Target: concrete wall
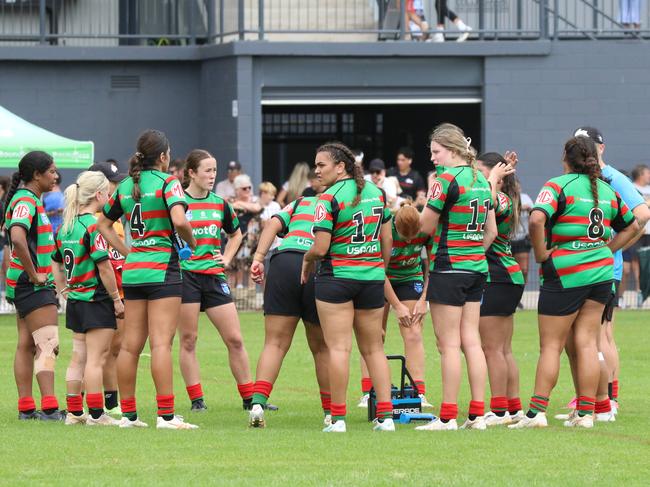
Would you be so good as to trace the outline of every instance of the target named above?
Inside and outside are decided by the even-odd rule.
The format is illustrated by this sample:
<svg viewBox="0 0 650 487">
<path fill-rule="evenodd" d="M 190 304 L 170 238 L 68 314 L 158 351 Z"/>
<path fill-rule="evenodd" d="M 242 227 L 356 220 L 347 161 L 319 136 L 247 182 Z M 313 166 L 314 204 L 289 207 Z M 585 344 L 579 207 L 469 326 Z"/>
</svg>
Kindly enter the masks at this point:
<svg viewBox="0 0 650 487">
<path fill-rule="evenodd" d="M 168 132 L 175 156 L 182 156 L 194 147 L 203 147 L 217 155 L 221 176 L 229 159 L 239 160 L 256 182 L 261 179 L 261 98 L 273 93 L 322 94 L 329 90 L 403 95 L 407 91 L 426 93 L 434 91 L 474 89 L 483 94 L 483 150 L 518 150 L 521 162 L 519 172 L 525 191 L 534 195 L 545 180 L 559 173 L 562 144 L 579 124 L 599 126 L 606 138 L 606 159 L 620 168 L 630 168 L 640 162 L 650 162 L 647 145 L 650 128 L 650 53 L 644 44 L 633 41 L 603 41 L 537 42 L 475 42 L 435 45 L 420 43 L 303 44 L 241 42 L 223 46 L 164 48 L 0 48 L 0 104 L 29 121 L 67 137 L 95 140 L 97 160 L 112 157 L 125 162 L 132 152 L 138 132 L 152 126 Z M 111 90 L 110 77 L 116 75 L 139 75 L 139 90 Z"/>
<path fill-rule="evenodd" d="M 605 160 L 618 168 L 630 169 L 638 163 L 650 163 L 649 142 L 650 136 L 650 53 L 643 43 L 629 42 L 554 42 L 550 55 L 542 57 L 486 57 L 485 63 L 484 110 L 485 149 L 503 151 L 513 147 L 520 155 L 521 164 L 520 173 L 522 183 L 527 191 L 534 195 L 547 179 L 561 172 L 562 145 L 579 125 L 593 125 L 603 132 L 606 145 Z"/>
</svg>

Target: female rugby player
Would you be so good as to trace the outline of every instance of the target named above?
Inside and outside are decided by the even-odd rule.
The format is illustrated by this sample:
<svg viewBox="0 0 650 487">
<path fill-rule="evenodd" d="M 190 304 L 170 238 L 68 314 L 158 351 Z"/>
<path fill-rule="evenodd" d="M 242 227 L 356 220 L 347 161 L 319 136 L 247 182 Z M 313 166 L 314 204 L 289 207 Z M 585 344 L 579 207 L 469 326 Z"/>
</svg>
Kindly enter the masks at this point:
<svg viewBox="0 0 650 487">
<path fill-rule="evenodd" d="M 127 257 L 123 269 L 123 285 L 125 297 L 125 320 L 127 324 L 117 364 L 122 416 L 120 427 L 147 427 L 138 417 L 135 396 L 135 387 L 139 357 L 148 338 L 150 344 L 152 374 L 156 388 L 158 409 L 157 429 L 192 429 L 197 427 L 174 415 L 173 372 L 171 349 L 180 311 L 182 286 L 178 252 L 174 245 L 174 228 L 191 249 L 197 245 L 185 215 L 187 204 L 180 180 L 165 173 L 170 159 L 170 146 L 165 134 L 156 130 L 146 130 L 137 140 L 137 151 L 130 161 L 129 177 L 122 181 L 104 209 L 97 223 L 99 231 L 116 250 Z M 132 240 L 130 251 L 117 235 L 112 226 L 125 213 L 127 217 Z"/>
</svg>

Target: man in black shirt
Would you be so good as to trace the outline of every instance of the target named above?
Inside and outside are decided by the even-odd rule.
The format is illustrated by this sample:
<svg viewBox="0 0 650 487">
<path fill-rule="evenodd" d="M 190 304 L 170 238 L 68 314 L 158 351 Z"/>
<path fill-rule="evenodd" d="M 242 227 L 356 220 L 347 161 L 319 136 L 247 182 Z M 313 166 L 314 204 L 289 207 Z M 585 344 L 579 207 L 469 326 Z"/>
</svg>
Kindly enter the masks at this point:
<svg viewBox="0 0 650 487">
<path fill-rule="evenodd" d="M 402 191 L 401 197 L 409 197 L 418 205 L 425 201 L 427 188 L 422 176 L 416 171 L 411 168 L 413 160 L 413 151 L 407 147 L 402 147 L 398 152 L 396 161 L 397 167 L 393 167 L 389 169 L 387 175 L 397 177 Z"/>
</svg>

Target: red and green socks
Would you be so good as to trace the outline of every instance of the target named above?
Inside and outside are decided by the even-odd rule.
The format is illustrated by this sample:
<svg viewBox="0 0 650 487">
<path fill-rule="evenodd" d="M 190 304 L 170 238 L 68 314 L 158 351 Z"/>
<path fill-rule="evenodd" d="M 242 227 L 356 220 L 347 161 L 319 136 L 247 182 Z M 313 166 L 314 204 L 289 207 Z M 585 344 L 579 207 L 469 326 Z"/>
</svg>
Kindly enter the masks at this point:
<svg viewBox="0 0 650 487">
<path fill-rule="evenodd" d="M 196 401 L 203 400 L 203 392 L 202 388 L 201 383 L 197 383 L 197 384 L 186 386 L 186 390 L 188 394 L 190 400 L 193 404 Z"/>
<path fill-rule="evenodd" d="M 331 396 L 330 392 L 322 391 L 320 391 L 320 393 L 321 403 L 324 415 L 332 414 L 331 413 Z"/>
<path fill-rule="evenodd" d="M 444 423 L 446 423 L 453 419 L 456 419 L 458 415 L 458 408 L 457 404 L 453 403 L 442 403 L 440 410 L 440 416 L 439 414 L 440 420 Z"/>
<path fill-rule="evenodd" d="M 522 405 L 521 401 L 519 397 L 514 397 L 516 398 L 508 398 L 507 402 L 508 406 L 508 411 L 511 415 L 515 415 L 516 414 L 520 411 L 522 410 Z"/>
<path fill-rule="evenodd" d="M 125 417 L 131 421 L 135 421 L 138 417 L 137 413 L 136 400 L 134 396 L 130 398 L 124 398 L 120 399 L 120 407 L 122 412 L 122 416 Z"/>
<path fill-rule="evenodd" d="M 545 413 L 547 409 L 549 403 L 549 399 L 550 398 L 536 394 L 531 397 L 529 405 L 529 409 L 526 416 L 530 418 L 534 418 L 538 413 Z"/>
<path fill-rule="evenodd" d="M 595 413 L 598 414 L 609 413 L 612 411 L 611 404 L 609 397 L 608 397 L 604 400 L 600 401 L 596 401 L 595 406 Z"/>
<path fill-rule="evenodd" d="M 35 412 L 36 408 L 35 402 L 32 396 L 28 396 L 26 397 L 20 397 L 18 400 L 18 408 L 19 412 L 26 414 L 30 414 Z"/>
<path fill-rule="evenodd" d="M 593 414 L 595 407 L 595 398 L 584 396 L 579 396 L 577 399 L 577 403 L 576 408 L 577 412 L 580 417 Z"/>
<path fill-rule="evenodd" d="M 243 403 L 243 408 L 247 410 L 250 409 L 252 402 L 254 391 L 254 383 L 252 382 L 241 384 L 237 384 L 237 388 L 242 399 Z"/>
<path fill-rule="evenodd" d="M 484 415 L 485 406 L 483 401 L 470 401 L 469 406 L 468 415 L 468 420 L 473 421 L 478 417 Z"/>
<path fill-rule="evenodd" d="M 51 414 L 56 411 L 59 407 L 57 399 L 55 396 L 43 396 L 41 399 L 41 408 L 43 412 L 47 414 Z"/>
<path fill-rule="evenodd" d="M 361 386 L 362 392 L 364 395 L 369 394 L 371 389 L 373 387 L 371 378 L 367 377 L 362 377 L 361 382 Z"/>
<path fill-rule="evenodd" d="M 341 420 L 345 420 L 346 414 L 346 403 L 339 404 L 335 403 L 331 403 L 331 415 L 332 423 Z"/>
<path fill-rule="evenodd" d="M 174 394 L 170 395 L 156 395 L 156 400 L 158 408 L 157 414 L 165 420 L 168 421 L 172 420 L 174 416 Z"/>
<path fill-rule="evenodd" d="M 382 422 L 387 419 L 391 419 L 393 416 L 393 406 L 391 401 L 384 402 L 376 402 L 376 417 L 379 422 Z"/>
<path fill-rule="evenodd" d="M 264 408 L 266 405 L 269 397 L 273 388 L 273 384 L 269 382 L 260 380 L 255 382 L 254 386 L 252 387 L 252 391 L 251 404 L 253 405 L 257 404 L 262 406 Z"/>
<path fill-rule="evenodd" d="M 66 405 L 68 412 L 76 416 L 83 416 L 83 399 L 81 394 L 66 394 Z"/>
<path fill-rule="evenodd" d="M 496 416 L 500 417 L 504 417 L 508 409 L 508 401 L 507 397 L 503 396 L 493 396 L 490 401 L 490 409 Z"/>
<path fill-rule="evenodd" d="M 89 411 L 89 413 L 93 419 L 98 419 L 104 412 L 104 396 L 102 392 L 98 393 L 88 393 L 86 396 L 86 401 Z"/>
</svg>

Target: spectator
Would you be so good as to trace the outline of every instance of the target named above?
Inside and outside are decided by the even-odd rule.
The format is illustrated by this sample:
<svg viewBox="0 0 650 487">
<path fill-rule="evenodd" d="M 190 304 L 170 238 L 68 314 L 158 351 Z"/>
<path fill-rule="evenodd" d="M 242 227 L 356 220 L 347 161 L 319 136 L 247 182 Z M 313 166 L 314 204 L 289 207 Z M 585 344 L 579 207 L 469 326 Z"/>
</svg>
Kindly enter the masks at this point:
<svg viewBox="0 0 650 487">
<path fill-rule="evenodd" d="M 640 18 L 641 16 L 641 0 L 619 0 L 619 21 L 625 29 L 629 29 L 640 30 L 641 24 Z"/>
<path fill-rule="evenodd" d="M 397 178 L 402 191 L 402 198 L 409 197 L 414 201 L 416 206 L 421 207 L 426 204 L 426 188 L 425 183 L 421 175 L 416 171 L 412 169 L 413 155 L 413 151 L 407 147 L 401 147 L 398 152 L 396 161 L 397 167 L 390 168 L 387 172 L 388 176 L 393 176 Z"/>
<path fill-rule="evenodd" d="M 398 194 L 402 192 L 399 183 L 395 177 L 387 177 L 386 174 L 385 165 L 383 160 L 377 158 L 370 161 L 368 169 L 369 175 L 365 175 L 365 179 L 372 182 L 379 188 L 383 190 L 386 196 L 386 206 L 392 210 L 395 210 L 399 202 L 398 199 Z"/>
<path fill-rule="evenodd" d="M 62 223 L 62 216 L 65 205 L 64 195 L 61 191 L 60 185 L 62 180 L 61 175 L 57 170 L 57 177 L 53 190 L 43 195 L 43 204 L 48 218 L 49 218 L 52 228 L 53 235 L 56 236 L 58 229 Z"/>
<path fill-rule="evenodd" d="M 236 196 L 230 200 L 232 206 L 237 215 L 243 236 L 242 245 L 233 262 L 233 268 L 234 272 L 233 281 L 234 287 L 240 289 L 246 287 L 254 287 L 254 283 L 249 278 L 247 273 L 249 269 L 260 232 L 260 215 L 262 208 L 258 198 L 252 193 L 252 183 L 248 175 L 240 174 L 234 179 L 233 184 L 236 192 Z"/>
<path fill-rule="evenodd" d="M 304 190 L 309 187 L 309 165 L 305 162 L 298 162 L 295 166 L 289 178 L 289 180 L 284 183 L 277 199 L 280 206 L 284 206 L 294 201 L 303 194 Z"/>
<path fill-rule="evenodd" d="M 316 175 L 315 169 L 310 169 L 308 177 L 309 182 L 309 186 L 303 191 L 302 196 L 307 197 L 316 196 L 317 192 L 315 188 L 319 187 L 318 178 L 317 173 Z"/>
<path fill-rule="evenodd" d="M 529 266 L 529 257 L 531 249 L 531 244 L 528 232 L 528 221 L 530 212 L 534 204 L 531 198 L 527 193 L 520 192 L 520 214 L 519 223 L 514 232 L 511 242 L 511 248 L 513 256 L 519 265 L 521 269 L 524 278 L 524 282 L 527 282 L 527 277 Z"/>
<path fill-rule="evenodd" d="M 274 200 L 278 189 L 270 182 L 263 182 L 258 186 L 259 194 L 259 202 L 262 207 L 262 212 L 260 216 L 262 228 L 269 219 L 274 215 L 281 211 L 281 206 Z"/>
<path fill-rule="evenodd" d="M 444 42 L 445 38 L 443 32 L 445 28 L 445 18 L 449 18 L 453 22 L 455 26 L 462 34 L 457 38 L 457 42 L 463 42 L 467 39 L 472 28 L 468 26 L 452 11 L 447 7 L 447 0 L 436 0 L 435 5 L 437 12 L 437 25 L 436 30 L 438 31 L 431 37 L 430 41 L 435 42 Z"/>
<path fill-rule="evenodd" d="M 637 293 L 637 307 L 641 307 L 643 301 L 640 290 L 640 271 L 638 251 L 642 247 L 650 245 L 650 222 L 645 225 L 644 233 L 629 249 L 632 260 L 631 265 L 633 274 L 635 281 L 635 289 Z M 650 206 L 650 168 L 643 163 L 634 167 L 631 174 L 633 183 L 635 187 L 643 197 L 647 204 Z"/>
<path fill-rule="evenodd" d="M 169 164 L 168 171 L 169 174 L 176 177 L 180 182 L 184 181 L 184 175 L 186 162 L 182 159 L 175 159 Z"/>
<path fill-rule="evenodd" d="M 216 185 L 215 192 L 218 195 L 227 200 L 230 200 L 236 198 L 236 192 L 235 188 L 234 183 L 235 178 L 241 174 L 241 164 L 236 161 L 229 161 L 227 168 L 227 179 L 221 181 Z"/>
<path fill-rule="evenodd" d="M 424 14 L 424 8 L 421 0 L 407 0 L 405 11 L 405 23 L 406 29 L 411 35 L 411 40 L 417 40 L 415 39 L 426 40 L 428 37 L 428 33 L 429 27 Z"/>
</svg>

